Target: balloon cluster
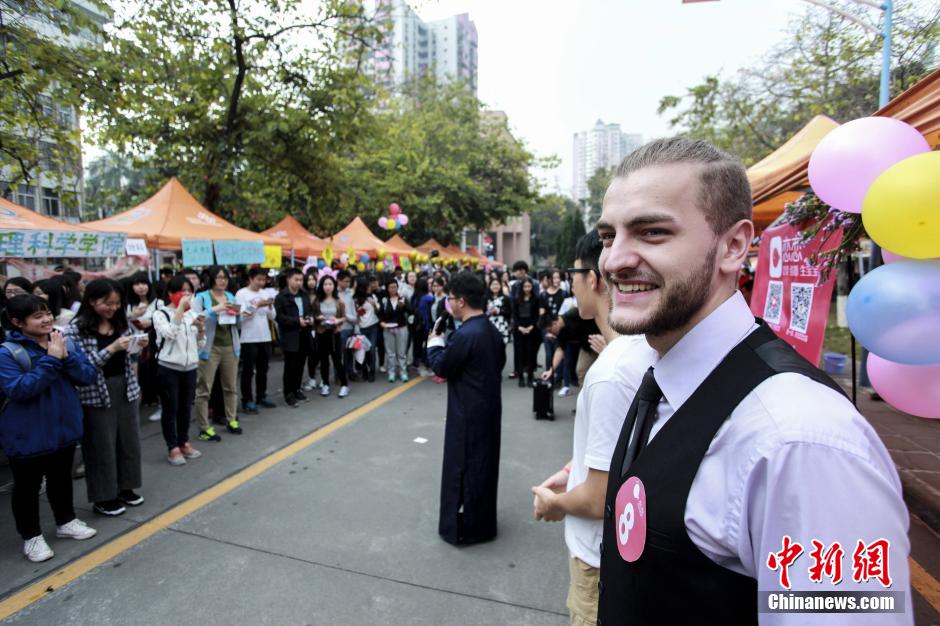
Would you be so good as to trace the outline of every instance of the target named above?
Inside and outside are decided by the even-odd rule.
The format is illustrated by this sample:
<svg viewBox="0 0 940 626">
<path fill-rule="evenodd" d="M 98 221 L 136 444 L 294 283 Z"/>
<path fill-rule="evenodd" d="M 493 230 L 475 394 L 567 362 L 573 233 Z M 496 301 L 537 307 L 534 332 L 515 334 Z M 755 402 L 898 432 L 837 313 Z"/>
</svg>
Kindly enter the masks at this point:
<svg viewBox="0 0 940 626">
<path fill-rule="evenodd" d="M 808 178 L 816 195 L 836 209 L 861 214 L 867 234 L 884 249 L 885 264 L 864 276 L 850 292 L 846 311 L 850 330 L 871 353 L 866 364 L 873 387 L 888 402 L 904 412 L 923 417 L 940 418 L 940 244 L 940 152 L 932 152 L 926 139 L 912 126 L 892 118 L 870 117 L 850 121 L 826 135 L 811 155 Z"/>
<path fill-rule="evenodd" d="M 383 216 L 378 219 L 378 223 L 380 228 L 390 231 L 400 230 L 404 226 L 408 224 L 409 220 L 408 216 L 402 213 L 399 205 L 393 202 L 388 206 L 389 216 Z"/>
<path fill-rule="evenodd" d="M 420 265 L 426 264 L 429 261 L 430 257 L 422 253 L 413 252 L 408 255 L 411 261 Z"/>
</svg>

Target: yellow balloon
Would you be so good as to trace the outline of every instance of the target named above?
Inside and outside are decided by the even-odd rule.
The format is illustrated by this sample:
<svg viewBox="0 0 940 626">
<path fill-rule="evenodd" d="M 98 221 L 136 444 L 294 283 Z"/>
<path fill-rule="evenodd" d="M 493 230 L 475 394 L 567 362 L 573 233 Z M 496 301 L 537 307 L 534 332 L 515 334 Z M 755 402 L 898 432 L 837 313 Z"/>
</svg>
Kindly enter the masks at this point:
<svg viewBox="0 0 940 626">
<path fill-rule="evenodd" d="M 930 259 L 940 256 L 940 152 L 934 151 L 916 155 L 900 161 L 882 173 L 871 185 L 864 199 L 862 214 L 863 223 L 869 236 L 883 248 L 902 256 L 914 259 Z"/>
<path fill-rule="evenodd" d="M 378 260 L 382 260 L 384 259 L 386 255 L 386 251 L 384 248 L 380 248 L 377 253 L 377 258 Z"/>
<path fill-rule="evenodd" d="M 359 271 L 364 271 L 366 268 L 366 264 L 362 262 L 358 262 L 356 266 Z"/>
</svg>

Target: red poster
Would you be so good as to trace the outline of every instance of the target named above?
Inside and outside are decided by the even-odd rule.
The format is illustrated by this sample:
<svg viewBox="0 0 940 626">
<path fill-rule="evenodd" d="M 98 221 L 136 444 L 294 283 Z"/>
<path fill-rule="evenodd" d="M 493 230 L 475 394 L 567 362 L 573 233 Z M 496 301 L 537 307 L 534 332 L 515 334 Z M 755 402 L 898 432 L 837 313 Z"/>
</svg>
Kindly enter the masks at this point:
<svg viewBox="0 0 940 626">
<path fill-rule="evenodd" d="M 825 245 L 821 245 L 822 233 L 812 240 L 802 243 L 799 229 L 791 225 L 782 225 L 764 230 L 761 239 L 750 307 L 755 316 L 763 318 L 779 337 L 786 341 L 811 363 L 819 364 L 835 278 L 833 271 L 825 283 L 817 284 L 819 278 L 818 269 L 809 264 L 808 258 L 818 250 L 826 251 L 835 248 L 841 239 L 841 229 L 832 234 Z"/>
</svg>

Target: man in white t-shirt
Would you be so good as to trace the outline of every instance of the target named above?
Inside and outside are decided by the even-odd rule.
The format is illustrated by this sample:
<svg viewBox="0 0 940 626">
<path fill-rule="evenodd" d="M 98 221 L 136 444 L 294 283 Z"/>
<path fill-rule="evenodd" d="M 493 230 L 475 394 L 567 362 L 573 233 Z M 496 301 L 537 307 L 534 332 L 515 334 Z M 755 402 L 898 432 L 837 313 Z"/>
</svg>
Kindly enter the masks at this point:
<svg viewBox="0 0 940 626">
<path fill-rule="evenodd" d="M 235 296 L 237 303 L 241 305 L 242 320 L 241 333 L 241 355 L 242 365 L 241 382 L 242 408 L 247 414 L 258 414 L 258 405 L 270 409 L 276 406 L 267 396 L 267 374 L 272 348 L 272 337 L 269 323 L 276 317 L 272 298 L 264 290 L 268 278 L 264 269 L 252 268 L 249 272 L 249 285 L 239 290 Z M 252 377 L 255 378 L 255 396 L 252 392 Z"/>
<path fill-rule="evenodd" d="M 603 244 L 595 231 L 585 235 L 577 244 L 572 283 L 580 317 L 594 320 L 608 343 L 586 374 L 577 402 L 572 459 L 565 467 L 533 489 L 535 518 L 550 521 L 565 520 L 565 539 L 569 554 L 570 584 L 567 601 L 572 625 L 595 625 L 598 599 L 597 587 L 600 561 L 599 545 L 603 534 L 602 519 L 610 460 L 629 405 L 646 369 L 653 358 L 652 350 L 641 336 L 618 336 L 608 325 L 609 302 L 607 289 L 596 268 Z"/>
</svg>

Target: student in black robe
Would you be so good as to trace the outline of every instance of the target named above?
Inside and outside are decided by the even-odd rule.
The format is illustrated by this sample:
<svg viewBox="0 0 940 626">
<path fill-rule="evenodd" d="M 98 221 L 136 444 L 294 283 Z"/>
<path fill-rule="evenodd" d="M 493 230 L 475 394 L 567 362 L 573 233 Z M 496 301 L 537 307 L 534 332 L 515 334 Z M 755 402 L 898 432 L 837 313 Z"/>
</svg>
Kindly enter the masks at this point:
<svg viewBox="0 0 940 626">
<path fill-rule="evenodd" d="M 449 285 L 449 301 L 453 317 L 461 325 L 446 339 L 435 331 L 428 340 L 428 362 L 434 372 L 448 381 L 448 402 L 442 474 L 439 533 L 444 540 L 453 544 L 471 544 L 493 539 L 497 533 L 496 513 L 501 423 L 501 373 L 506 359 L 502 337 L 483 312 L 485 287 L 481 278 L 469 272 L 462 272 L 454 277 Z"/>
</svg>

